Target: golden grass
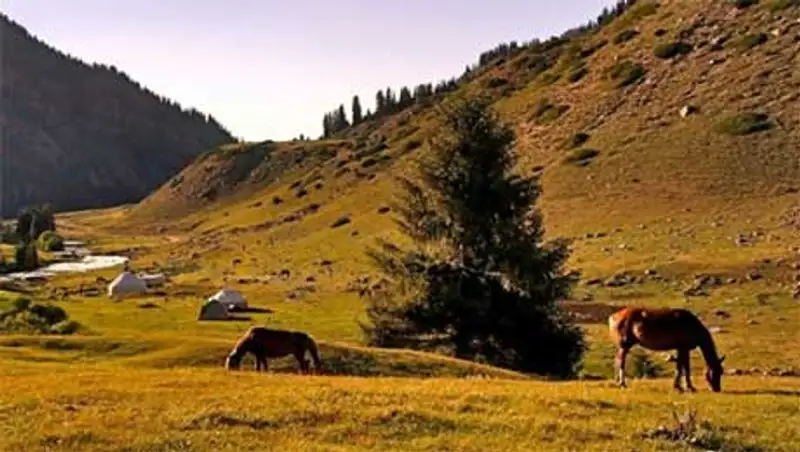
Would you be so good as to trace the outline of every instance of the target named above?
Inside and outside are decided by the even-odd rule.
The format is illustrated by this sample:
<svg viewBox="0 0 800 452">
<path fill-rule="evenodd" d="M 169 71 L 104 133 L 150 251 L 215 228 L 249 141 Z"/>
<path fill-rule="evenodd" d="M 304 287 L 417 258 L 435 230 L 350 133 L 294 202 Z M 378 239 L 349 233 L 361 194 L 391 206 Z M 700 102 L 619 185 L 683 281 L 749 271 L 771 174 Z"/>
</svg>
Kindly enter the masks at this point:
<svg viewBox="0 0 800 452">
<path fill-rule="evenodd" d="M 705 391 L 683 396 L 668 391 L 663 382 L 634 382 L 628 391 L 611 388 L 609 383 L 550 383 L 477 380 L 268 376 L 245 373 L 231 375 L 219 370 L 125 370 L 85 369 L 21 376 L 0 376 L 2 410 L 5 434 L 1 440 L 5 448 L 31 450 L 368 450 L 592 450 L 685 450 L 687 445 L 640 437 L 644 433 L 672 422 L 672 411 L 698 410 L 700 420 L 712 423 L 722 444 L 760 447 L 752 450 L 790 451 L 798 434 L 798 400 L 800 383 L 790 379 L 729 378 L 726 393 L 714 394 Z"/>
<path fill-rule="evenodd" d="M 357 321 L 363 320 L 363 302 L 349 288 L 355 279 L 376 274 L 363 253 L 378 237 L 398 237 L 390 213 L 379 213 L 396 192 L 390 176 L 410 171 L 407 142 L 425 139 L 437 128 L 435 112 L 423 109 L 406 120 L 390 119 L 358 128 L 343 140 L 276 144 L 280 156 L 304 147 L 313 155 L 335 148 L 337 156 L 305 167 L 271 168 L 267 183 L 250 174 L 212 202 L 196 196 L 210 180 L 225 181 L 228 171 L 260 144 L 235 145 L 216 152 L 184 171 L 179 189 L 166 185 L 141 205 L 59 215 L 59 231 L 69 238 L 87 239 L 96 252 L 131 252 L 135 269 L 165 270 L 173 277 L 164 294 L 112 303 L 98 277 L 113 278 L 120 269 L 55 278 L 43 287 L 31 287 L 31 297 L 59 304 L 88 329 L 87 335 L 65 338 L 0 337 L 0 405 L 7 448 L 30 450 L 246 450 L 686 450 L 686 445 L 639 438 L 640 433 L 672 421 L 671 411 L 696 407 L 730 444 L 755 446 L 755 450 L 791 450 L 797 434 L 799 384 L 796 379 L 726 377 L 724 394 L 709 394 L 702 383 L 702 359 L 695 351 L 692 364 L 700 394 L 673 395 L 669 380 L 635 381 L 628 392 L 610 388 L 610 382 L 517 382 L 515 373 L 422 353 L 364 348 Z M 800 78 L 791 70 L 793 32 L 787 32 L 742 55 L 730 54 L 724 64 L 708 64 L 721 55 L 703 47 L 670 62 L 652 55 L 657 44 L 675 40 L 682 28 L 673 24 L 700 13 L 737 34 L 770 30 L 793 8 L 772 16 L 751 8 L 729 21 L 730 6 L 709 0 L 691 2 L 647 2 L 601 32 L 578 43 L 585 49 L 634 27 L 639 33 L 622 45 L 608 43 L 584 61 L 588 72 L 577 84 L 566 80 L 575 63 L 566 59 L 536 78 L 512 70 L 524 54 L 482 75 L 459 91 L 482 91 L 491 77 L 504 77 L 516 88 L 501 95 L 495 107 L 517 128 L 522 170 L 543 167 L 541 204 L 548 235 L 574 238 L 570 268 L 581 270 L 584 282 L 626 270 L 639 276 L 654 270 L 665 279 L 615 288 L 579 285 L 575 297 L 591 296 L 600 310 L 629 305 L 688 307 L 719 332 L 714 335 L 728 369 L 800 368 L 797 325 L 800 305 L 790 294 L 800 271 L 800 232 L 785 216 L 799 206 L 796 191 L 800 173 L 796 120 L 789 115 Z M 382 378 L 263 376 L 222 373 L 221 363 L 236 337 L 253 324 L 308 331 L 320 342 L 324 360 L 339 374 Z M 241 322 L 197 322 L 195 317 L 202 301 L 225 285 L 241 291 L 252 305 L 272 310 Z M 583 324 L 590 343 L 583 370 L 586 377 L 610 378 L 613 352 L 602 317 Z M 785 126 L 746 136 L 730 136 L 713 131 L 720 118 L 762 108 Z M 647 68 L 646 80 L 632 88 L 612 89 L 605 75 L 616 62 L 628 59 Z M 580 131 L 590 134 L 584 147 L 601 151 L 588 166 L 563 165 L 570 138 Z M 740 281 L 711 289 L 708 298 L 683 296 L 698 274 L 713 274 Z M 363 167 L 366 134 L 383 133 L 390 148 L 372 156 L 382 164 Z M 532 113 L 542 100 L 570 108 L 544 125 Z M 688 40 L 693 43 L 714 37 L 703 25 Z M 667 376 L 674 371 L 656 354 L 645 352 Z M 294 221 L 281 221 L 314 204 L 319 208 Z M 688 102 L 700 109 L 686 119 L 677 113 Z M 101 289 L 99 297 L 77 293 L 80 286 Z M 294 369 L 291 359 L 274 364 L 280 372 Z M 588 302 L 573 301 L 571 310 L 594 309 Z M 733 239 L 744 234 L 755 243 L 740 247 Z M 352 222 L 340 228 L 330 227 L 345 214 Z M 17 295 L 0 292 L 0 308 Z M 288 294 L 310 286 L 314 290 L 292 299 Z M 492 375 L 488 382 L 454 377 Z M 283 269 L 292 271 L 288 281 L 273 276 Z M 297 180 L 309 193 L 297 198 Z M 753 282 L 746 277 L 756 270 L 763 278 Z M 659 27 L 668 31 L 662 39 L 654 35 Z M 427 375 L 436 379 L 391 378 Z"/>
</svg>

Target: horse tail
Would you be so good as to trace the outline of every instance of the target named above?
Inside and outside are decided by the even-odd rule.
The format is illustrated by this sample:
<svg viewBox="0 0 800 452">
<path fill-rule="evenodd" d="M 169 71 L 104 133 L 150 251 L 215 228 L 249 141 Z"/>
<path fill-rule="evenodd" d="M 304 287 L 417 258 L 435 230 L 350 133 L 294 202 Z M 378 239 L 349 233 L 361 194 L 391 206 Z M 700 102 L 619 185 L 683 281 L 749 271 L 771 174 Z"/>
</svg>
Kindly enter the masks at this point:
<svg viewBox="0 0 800 452">
<path fill-rule="evenodd" d="M 321 369 L 321 362 L 319 354 L 318 348 L 314 339 L 307 335 L 306 336 L 306 344 L 307 348 L 310 353 L 315 367 L 315 371 Z"/>
</svg>

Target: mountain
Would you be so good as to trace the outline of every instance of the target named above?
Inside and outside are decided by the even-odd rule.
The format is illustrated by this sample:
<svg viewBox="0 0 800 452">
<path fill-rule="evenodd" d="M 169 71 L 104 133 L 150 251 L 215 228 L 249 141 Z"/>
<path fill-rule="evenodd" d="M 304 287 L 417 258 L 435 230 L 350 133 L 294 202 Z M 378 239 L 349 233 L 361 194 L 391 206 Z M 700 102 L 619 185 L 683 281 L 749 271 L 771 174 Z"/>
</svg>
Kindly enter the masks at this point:
<svg viewBox="0 0 800 452">
<path fill-rule="evenodd" d="M 2 71 L 0 78 L 0 130 L 3 134 L 0 161 L 0 216 L 13 216 L 20 208 L 33 203 L 49 203 L 59 210 L 101 207 L 138 201 L 207 149 L 235 140 L 214 118 L 193 110 L 184 110 L 178 105 L 146 89 L 112 66 L 88 65 L 43 43 L 5 15 L 0 14 L 0 38 L 2 42 Z"/>
<path fill-rule="evenodd" d="M 408 168 L 408 157 L 425 150 L 427 138 L 437 131 L 438 105 L 455 95 L 473 92 L 493 97 L 497 111 L 516 128 L 523 171 L 540 173 L 544 190 L 542 201 L 548 220 L 565 232 L 601 227 L 622 218 L 642 222 L 694 211 L 708 213 L 752 213 L 771 205 L 780 216 L 797 201 L 800 184 L 800 138 L 798 50 L 800 46 L 800 9 L 795 1 L 736 2 L 712 0 L 661 2 L 646 0 L 620 2 L 615 9 L 604 11 L 598 20 L 543 42 L 508 43 L 482 54 L 478 63 L 453 80 L 376 94 L 384 105 L 355 125 L 341 121 L 340 110 L 324 116 L 328 140 L 268 144 L 244 144 L 211 152 L 182 171 L 133 211 L 134 218 L 156 210 L 165 218 L 177 218 L 206 205 L 203 215 L 255 194 L 290 190 L 286 197 L 306 185 L 325 185 L 309 199 L 335 194 L 335 202 L 363 206 L 389 201 L 393 188 L 388 185 L 366 204 L 359 201 L 369 186 L 381 182 L 388 174 Z M 295 152 L 303 166 L 272 165 L 274 158 Z M 209 197 L 209 181 L 226 188 Z M 304 156 L 316 156 L 313 165 Z"/>
</svg>

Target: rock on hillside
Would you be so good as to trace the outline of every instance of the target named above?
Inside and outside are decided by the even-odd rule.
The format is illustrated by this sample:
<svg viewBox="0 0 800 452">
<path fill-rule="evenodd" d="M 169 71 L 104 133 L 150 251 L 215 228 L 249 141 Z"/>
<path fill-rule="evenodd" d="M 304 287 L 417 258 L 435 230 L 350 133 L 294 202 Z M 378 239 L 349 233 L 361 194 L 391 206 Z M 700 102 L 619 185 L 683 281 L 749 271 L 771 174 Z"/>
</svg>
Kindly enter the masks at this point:
<svg viewBox="0 0 800 452">
<path fill-rule="evenodd" d="M 58 209 L 92 208 L 136 201 L 157 187 L 205 150 L 233 140 L 230 134 L 213 119 L 193 110 L 187 111 L 142 87 L 112 66 L 87 65 L 46 45 L 0 13 L 0 38 L 2 42 L 2 75 L 0 79 L 0 128 L 3 140 L 0 161 L 0 216 L 14 216 L 20 207 L 33 203 L 49 202 Z"/>
</svg>

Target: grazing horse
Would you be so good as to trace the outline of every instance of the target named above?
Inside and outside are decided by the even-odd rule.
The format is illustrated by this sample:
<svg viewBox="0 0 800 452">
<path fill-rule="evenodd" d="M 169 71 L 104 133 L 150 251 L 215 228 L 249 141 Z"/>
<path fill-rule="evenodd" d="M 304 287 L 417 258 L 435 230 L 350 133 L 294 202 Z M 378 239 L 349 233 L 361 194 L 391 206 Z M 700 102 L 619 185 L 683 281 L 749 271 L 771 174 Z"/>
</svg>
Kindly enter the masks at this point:
<svg viewBox="0 0 800 452">
<path fill-rule="evenodd" d="M 711 334 L 698 318 L 688 310 L 676 308 L 653 309 L 630 307 L 626 307 L 609 316 L 608 323 L 611 337 L 617 347 L 615 363 L 616 380 L 619 387 L 626 387 L 625 376 L 625 363 L 627 354 L 632 347 L 638 344 L 648 349 L 658 351 L 677 350 L 677 358 L 669 359 L 676 362 L 677 372 L 674 382 L 674 388 L 682 393 L 680 378 L 684 376 L 688 390 L 695 391 L 690 378 L 690 353 L 694 348 L 699 348 L 706 363 L 705 379 L 714 392 L 721 392 L 721 381 L 723 372 L 722 363 L 726 357 L 719 357 Z"/>
<path fill-rule="evenodd" d="M 302 373 L 309 373 L 309 362 L 305 357 L 306 351 L 310 352 L 314 365 L 315 372 L 321 370 L 321 364 L 318 349 L 314 340 L 307 333 L 292 331 L 278 330 L 261 327 L 251 327 L 239 340 L 226 359 L 225 366 L 227 370 L 238 370 L 244 356 L 250 351 L 256 358 L 256 371 L 268 371 L 267 358 L 278 358 L 293 354 L 300 366 Z"/>
</svg>

